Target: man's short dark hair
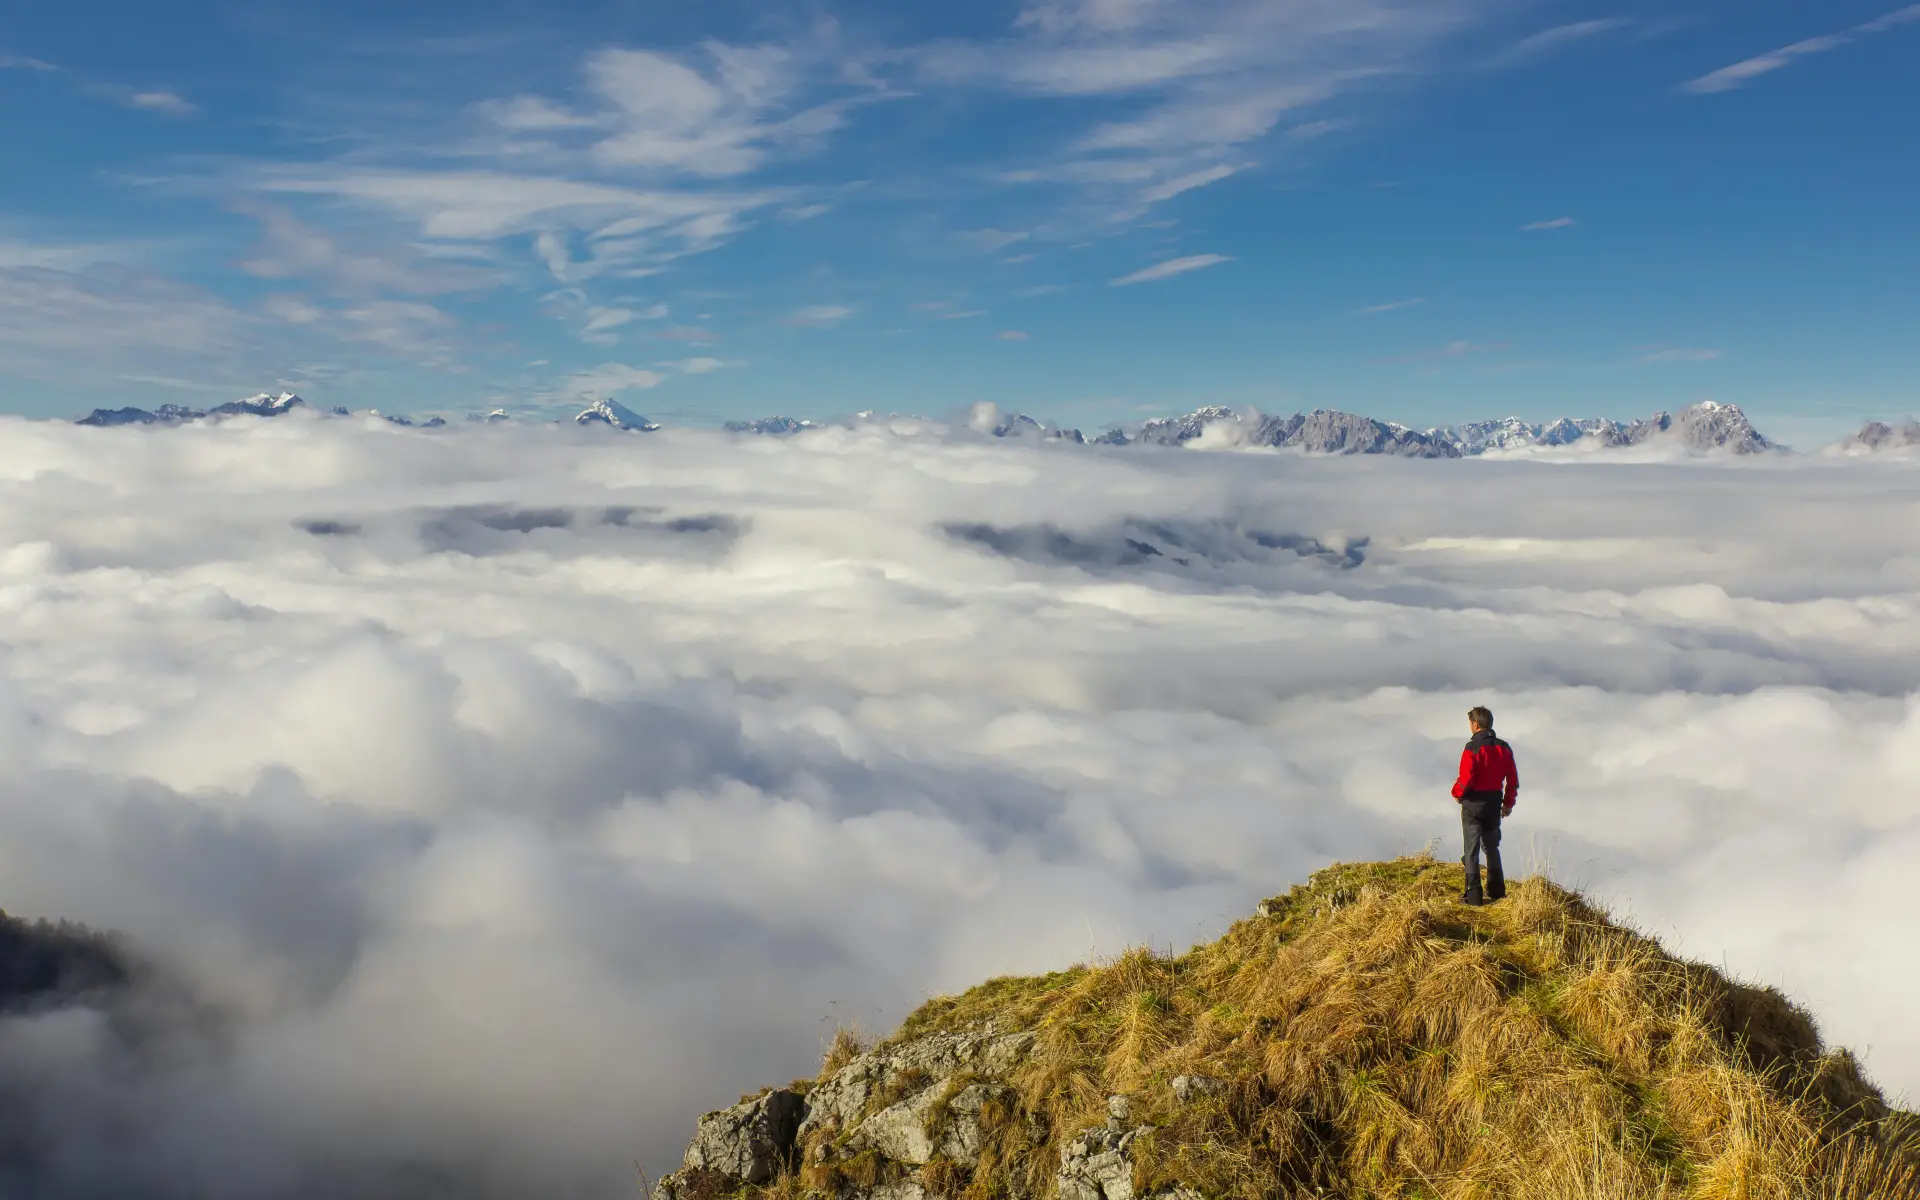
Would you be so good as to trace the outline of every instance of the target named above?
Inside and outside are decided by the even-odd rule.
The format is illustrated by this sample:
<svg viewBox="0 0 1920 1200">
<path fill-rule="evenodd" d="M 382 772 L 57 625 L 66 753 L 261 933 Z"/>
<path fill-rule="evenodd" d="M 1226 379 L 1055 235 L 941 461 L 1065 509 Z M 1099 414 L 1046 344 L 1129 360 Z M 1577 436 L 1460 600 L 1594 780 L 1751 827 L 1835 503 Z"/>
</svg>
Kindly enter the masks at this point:
<svg viewBox="0 0 1920 1200">
<path fill-rule="evenodd" d="M 1477 706 L 1469 710 L 1468 715 L 1471 721 L 1476 727 L 1484 729 L 1493 729 L 1493 714 L 1489 709 L 1483 706 Z"/>
</svg>

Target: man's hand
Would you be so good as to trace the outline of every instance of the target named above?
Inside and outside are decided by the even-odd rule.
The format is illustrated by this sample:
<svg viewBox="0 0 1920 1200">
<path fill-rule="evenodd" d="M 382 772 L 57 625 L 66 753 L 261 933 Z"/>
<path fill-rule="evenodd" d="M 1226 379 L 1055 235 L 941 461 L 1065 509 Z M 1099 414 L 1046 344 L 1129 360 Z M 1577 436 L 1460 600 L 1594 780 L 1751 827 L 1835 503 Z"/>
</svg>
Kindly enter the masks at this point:
<svg viewBox="0 0 1920 1200">
<path fill-rule="evenodd" d="M 1502 804 L 1501 813 L 1503 818 L 1509 816 L 1514 808 L 1514 804 L 1510 802 Z"/>
</svg>

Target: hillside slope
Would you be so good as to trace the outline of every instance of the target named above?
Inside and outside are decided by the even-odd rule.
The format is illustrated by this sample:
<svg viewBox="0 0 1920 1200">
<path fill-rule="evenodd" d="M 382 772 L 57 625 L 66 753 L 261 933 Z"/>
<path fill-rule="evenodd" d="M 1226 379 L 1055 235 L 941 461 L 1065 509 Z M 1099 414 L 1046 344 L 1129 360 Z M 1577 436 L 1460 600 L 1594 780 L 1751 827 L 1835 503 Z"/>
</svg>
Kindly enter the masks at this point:
<svg viewBox="0 0 1920 1200">
<path fill-rule="evenodd" d="M 1675 957 L 1543 878 L 1519 883 L 1503 904 L 1471 910 L 1454 901 L 1458 867 L 1425 857 L 1329 868 L 1234 926 L 1222 939 L 1172 959 L 1137 950 L 1110 964 L 988 984 L 923 1006 L 888 1040 L 868 1050 L 841 1036 L 816 1079 L 768 1091 L 704 1118 L 683 1167 L 659 1182 L 654 1200 L 703 1200 L 733 1193 L 772 1198 L 1090 1200 L 1342 1197 L 1844 1200 L 1920 1197 L 1920 1118 L 1891 1110 L 1844 1050 L 1823 1049 L 1812 1020 L 1774 991 L 1747 987 Z"/>
</svg>

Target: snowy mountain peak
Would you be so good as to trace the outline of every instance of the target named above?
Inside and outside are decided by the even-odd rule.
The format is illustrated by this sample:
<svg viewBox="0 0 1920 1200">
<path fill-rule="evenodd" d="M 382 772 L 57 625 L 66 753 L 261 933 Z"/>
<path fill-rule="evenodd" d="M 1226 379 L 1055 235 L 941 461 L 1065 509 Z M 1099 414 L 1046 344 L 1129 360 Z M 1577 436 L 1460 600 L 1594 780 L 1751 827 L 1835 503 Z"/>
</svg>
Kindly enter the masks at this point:
<svg viewBox="0 0 1920 1200">
<path fill-rule="evenodd" d="M 774 436 L 786 436 L 821 427 L 809 420 L 798 420 L 784 416 L 774 416 L 750 421 L 730 421 L 725 423 L 724 428 L 727 432 Z"/>
<path fill-rule="evenodd" d="M 1099 446 L 1149 445 L 1209 448 L 1244 447 L 1290 448 L 1311 454 L 1453 458 L 1583 445 L 1597 449 L 1665 445 L 1691 453 L 1753 454 L 1778 448 L 1757 432 L 1738 405 L 1708 401 L 1674 413 L 1659 413 L 1624 424 L 1608 418 L 1561 418 L 1541 425 L 1509 416 L 1422 431 L 1393 422 L 1327 408 L 1285 416 L 1208 405 L 1185 415 L 1152 419 L 1136 427 L 1110 429 L 1090 439 L 1075 429 L 1052 426 L 1022 413 L 1007 413 L 989 402 L 973 406 L 964 423 L 972 431 L 1004 439 L 1045 438 Z M 808 425 L 782 416 L 727 424 L 730 432 L 789 434 Z M 857 423 L 874 419 L 876 414 L 862 413 L 851 419 Z"/>
<path fill-rule="evenodd" d="M 264 417 L 280 416 L 305 405 L 303 398 L 290 392 L 284 392 L 277 395 L 262 393 L 245 399 L 216 406 L 208 412 L 208 416 L 227 416 L 246 415 Z"/>
<path fill-rule="evenodd" d="M 1723 450 L 1738 454 L 1750 454 L 1776 449 L 1772 443 L 1758 432 L 1738 405 L 1705 401 L 1683 410 L 1674 417 L 1674 423 L 1688 449 L 1696 451 Z"/>
<path fill-rule="evenodd" d="M 278 395 L 262 393 L 242 400 L 225 403 L 204 411 L 170 403 L 161 405 L 153 411 L 131 406 L 115 409 L 98 408 L 86 416 L 77 419 L 76 424 L 91 426 L 152 425 L 169 425 L 215 417 L 241 416 L 276 417 L 305 406 L 304 399 L 287 391 Z"/>
<path fill-rule="evenodd" d="M 1454 439 L 1467 454 L 1546 447 L 1561 447 L 1582 443 L 1614 448 L 1652 444 L 1666 439 L 1693 453 L 1727 452 L 1748 455 L 1778 448 L 1758 432 L 1738 405 L 1706 401 L 1674 413 L 1662 412 L 1625 424 L 1606 418 L 1575 419 L 1566 417 L 1538 426 L 1513 417 L 1433 430 L 1434 435 Z"/>
<path fill-rule="evenodd" d="M 574 421 L 581 425 L 605 424 L 619 430 L 642 431 L 656 431 L 661 427 L 611 399 L 601 399 L 575 416 Z"/>
</svg>

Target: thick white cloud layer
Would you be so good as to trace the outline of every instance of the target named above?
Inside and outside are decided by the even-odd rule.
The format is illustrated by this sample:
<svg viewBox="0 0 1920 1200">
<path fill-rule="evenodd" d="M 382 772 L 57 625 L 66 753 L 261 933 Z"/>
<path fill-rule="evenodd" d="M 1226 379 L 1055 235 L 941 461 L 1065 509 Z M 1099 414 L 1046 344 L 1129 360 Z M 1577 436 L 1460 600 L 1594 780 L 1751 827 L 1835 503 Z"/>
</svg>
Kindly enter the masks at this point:
<svg viewBox="0 0 1920 1200">
<path fill-rule="evenodd" d="M 42 1155 L 7 1191 L 32 1196 L 630 1195 L 633 1166 L 670 1168 L 699 1111 L 806 1072 L 836 1021 L 885 1028 L 925 995 L 1142 944 L 1186 946 L 1328 861 L 1386 856 L 1458 837 L 1448 785 L 1471 703 L 1491 704 L 1524 772 L 1508 857 L 1591 889 L 1687 952 L 1796 995 L 1895 1092 L 1920 1091 L 1920 1044 L 1907 1003 L 1920 985 L 1920 912 L 1909 902 L 1920 820 L 1920 474 L 1910 464 L 1421 462 L 1016 444 L 918 426 L 825 431 L 789 441 L 526 426 L 407 431 L 378 421 L 289 418 L 159 430 L 0 422 L 0 904 L 124 930 L 220 1016 L 140 1040 L 83 1011 L 0 1019 L 0 1093 L 10 1140 Z"/>
</svg>

